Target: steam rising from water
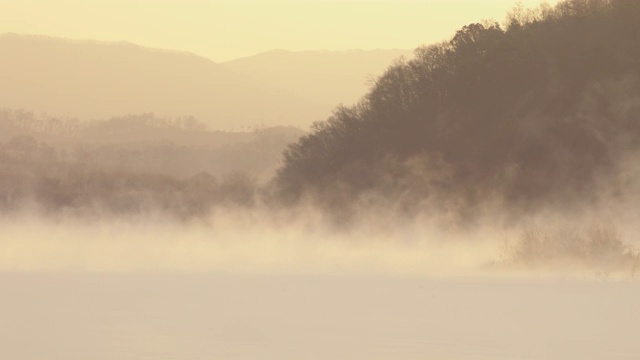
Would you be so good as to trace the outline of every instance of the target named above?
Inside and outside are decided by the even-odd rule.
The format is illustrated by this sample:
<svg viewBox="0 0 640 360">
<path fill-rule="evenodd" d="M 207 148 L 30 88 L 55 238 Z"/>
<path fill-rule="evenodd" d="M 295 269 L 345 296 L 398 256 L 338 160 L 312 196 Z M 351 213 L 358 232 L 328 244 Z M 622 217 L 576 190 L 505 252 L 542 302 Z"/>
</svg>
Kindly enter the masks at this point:
<svg viewBox="0 0 640 360">
<path fill-rule="evenodd" d="M 260 211 L 238 212 L 230 210 L 214 214 L 209 220 L 181 222 L 151 215 L 125 219 L 115 218 L 87 220 L 70 218 L 58 219 L 30 216 L 19 216 L 1 221 L 0 271 L 163 272 L 202 272 L 264 274 L 325 274 L 435 276 L 486 276 L 522 274 L 537 276 L 546 274 L 588 276 L 622 273 L 625 278 L 632 274 L 631 269 L 638 260 L 633 246 L 626 241 L 630 230 L 622 233 L 622 239 L 609 254 L 597 249 L 608 257 L 605 270 L 590 267 L 592 263 L 602 264 L 602 259 L 598 258 L 588 264 L 571 253 L 590 245 L 586 243 L 568 243 L 557 235 L 562 228 L 555 224 L 544 229 L 560 229 L 549 236 L 557 236 L 549 241 L 527 238 L 539 228 L 530 227 L 528 233 L 521 227 L 476 226 L 471 230 L 449 229 L 433 221 L 419 220 L 402 223 L 380 217 L 362 222 L 347 229 L 333 229 L 323 223 L 319 216 L 308 213 L 295 219 Z M 629 251 L 629 264 L 622 266 L 617 263 Z M 566 244 L 564 248 L 549 248 L 558 244 Z"/>
<path fill-rule="evenodd" d="M 83 222 L 72 220 L 57 221 L 34 218 L 3 222 L 0 258 L 3 270 L 60 270 L 69 269 L 95 271 L 169 271 L 192 272 L 210 271 L 252 273 L 314 273 L 337 274 L 377 273 L 394 274 L 433 274 L 470 272 L 498 256 L 499 249 L 488 233 L 479 233 L 470 238 L 454 237 L 441 231 L 416 226 L 390 231 L 382 231 L 374 225 L 343 232 L 337 232 L 316 228 L 306 223 L 274 224 L 245 215 L 227 214 L 217 216 L 215 221 L 185 224 L 154 218 L 131 220 L 113 219 L 102 221 Z"/>
</svg>

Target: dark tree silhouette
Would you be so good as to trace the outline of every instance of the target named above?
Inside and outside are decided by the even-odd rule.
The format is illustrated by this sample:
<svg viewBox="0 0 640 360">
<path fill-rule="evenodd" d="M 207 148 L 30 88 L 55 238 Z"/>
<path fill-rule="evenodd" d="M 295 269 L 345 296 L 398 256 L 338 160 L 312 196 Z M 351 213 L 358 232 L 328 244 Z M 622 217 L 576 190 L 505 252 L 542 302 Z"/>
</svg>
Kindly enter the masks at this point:
<svg viewBox="0 0 640 360">
<path fill-rule="evenodd" d="M 596 182 L 605 174 L 612 174 L 618 164 L 616 160 L 640 134 L 638 124 L 640 86 L 640 2 L 632 0 L 565 0 L 554 7 L 542 6 L 531 11 L 517 6 L 508 16 L 504 26 L 489 21 L 463 26 L 449 42 L 416 49 L 414 60 L 398 60 L 379 78 L 374 81 L 369 92 L 356 107 L 339 107 L 327 121 L 315 124 L 313 131 L 285 150 L 283 165 L 273 183 L 275 198 L 292 204 L 310 197 L 321 203 L 334 203 L 337 195 L 345 206 L 372 195 L 412 193 L 409 197 L 398 196 L 396 200 L 409 203 L 424 201 L 464 213 L 488 201 L 498 201 L 518 209 L 533 209 L 544 206 L 594 200 Z M 408 168 L 417 166 L 423 175 L 418 177 Z"/>
</svg>

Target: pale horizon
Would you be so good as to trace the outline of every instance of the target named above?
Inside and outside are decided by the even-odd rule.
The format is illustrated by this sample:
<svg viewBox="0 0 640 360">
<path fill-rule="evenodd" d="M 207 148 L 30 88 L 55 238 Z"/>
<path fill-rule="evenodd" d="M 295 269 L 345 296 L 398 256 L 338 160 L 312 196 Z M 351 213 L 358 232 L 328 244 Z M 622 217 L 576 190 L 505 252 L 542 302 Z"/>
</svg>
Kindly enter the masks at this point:
<svg viewBox="0 0 640 360">
<path fill-rule="evenodd" d="M 8 33 L 105 42 L 126 42 L 146 47 L 189 52 L 208 58 L 215 62 L 225 62 L 273 50 L 302 51 L 326 50 L 331 51 L 393 49 L 413 49 L 419 46 L 447 40 L 462 26 L 484 19 L 502 22 L 508 12 L 517 2 L 508 0 L 468 1 L 417 0 L 400 2 L 380 1 L 375 2 L 361 1 L 234 1 L 176 0 L 153 1 L 148 0 L 110 1 L 48 0 L 25 0 L 20 2 L 0 0 L 0 34 Z M 541 1 L 519 1 L 526 7 L 535 7 Z"/>
</svg>

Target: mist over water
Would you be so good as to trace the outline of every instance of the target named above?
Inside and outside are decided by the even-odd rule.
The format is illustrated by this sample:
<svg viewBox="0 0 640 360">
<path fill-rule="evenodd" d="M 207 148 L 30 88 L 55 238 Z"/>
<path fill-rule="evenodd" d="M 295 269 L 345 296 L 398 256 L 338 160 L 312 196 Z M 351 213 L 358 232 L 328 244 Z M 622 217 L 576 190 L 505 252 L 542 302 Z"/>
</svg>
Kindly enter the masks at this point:
<svg viewBox="0 0 640 360">
<path fill-rule="evenodd" d="M 387 225 L 381 227 L 374 223 L 347 230 L 329 230 L 329 226 L 322 226 L 318 216 L 314 221 L 307 216 L 302 220 L 287 218 L 276 219 L 263 212 L 232 212 L 215 214 L 210 221 L 181 222 L 161 217 L 143 216 L 132 219 L 91 220 L 26 218 L 18 217 L 2 223 L 3 232 L 2 265 L 6 270 L 73 270 L 119 272 L 126 271 L 231 272 L 263 274 L 273 273 L 380 274 L 425 274 L 453 273 L 473 271 L 485 262 L 495 258 L 494 242 L 480 232 L 476 232 L 472 240 L 459 233 L 457 239 L 443 231 L 415 225 L 396 230 Z"/>
<path fill-rule="evenodd" d="M 256 206 L 250 209 L 231 207 L 218 209 L 207 216 L 182 220 L 163 212 L 131 214 L 127 216 L 108 215 L 85 217 L 66 215 L 59 216 L 20 212 L 6 216 L 0 223 L 2 230 L 0 266 L 4 271 L 67 271 L 121 273 L 126 272 L 151 272 L 259 274 L 380 275 L 438 278 L 457 277 L 484 278 L 499 277 L 600 279 L 604 278 L 633 279 L 640 263 L 637 247 L 637 225 L 628 217 L 609 218 L 598 212 L 580 215 L 540 214 L 516 223 L 495 211 L 469 225 L 462 226 L 448 217 L 418 216 L 410 220 L 381 210 L 363 209 L 359 216 L 351 216 L 347 223 L 312 208 L 281 209 Z"/>
<path fill-rule="evenodd" d="M 522 230 L 474 227 L 473 231 L 455 229 L 427 221 L 384 223 L 392 218 L 363 219 L 348 229 L 333 226 L 316 211 L 283 216 L 274 212 L 225 210 L 212 215 L 210 219 L 184 222 L 160 215 L 100 219 L 46 218 L 21 214 L 1 221 L 0 282 L 4 288 L 0 303 L 2 357 L 28 360 L 61 359 L 257 359 L 470 359 L 634 359 L 639 350 L 635 330 L 640 319 L 635 310 L 640 287 L 627 269 L 579 263 L 570 255 L 549 267 L 546 263 L 509 263 L 506 241 L 521 238 Z"/>
<path fill-rule="evenodd" d="M 219 208 L 206 217 L 178 219 L 166 213 L 141 213 L 118 216 L 79 217 L 73 214 L 39 214 L 33 210 L 15 213 L 1 220 L 0 260 L 3 295 L 0 299 L 2 357 L 32 360 L 56 358 L 71 359 L 227 359 L 481 359 L 633 359 L 638 352 L 636 302 L 640 289 L 630 267 L 617 262 L 626 249 L 614 248 L 611 259 L 585 257 L 575 248 L 590 244 L 589 233 L 564 247 L 554 247 L 556 240 L 589 222 L 610 220 L 594 214 L 570 221 L 555 214 L 532 216 L 528 229 L 560 229 L 547 233 L 555 241 L 527 243 L 531 252 L 515 252 L 527 227 L 510 223 L 507 216 L 492 212 L 470 227 L 460 227 L 449 218 L 417 217 L 410 220 L 380 209 L 364 208 L 346 225 L 321 211 L 306 207 L 293 210 L 264 209 L 257 205 L 253 208 Z M 635 230 L 632 221 L 613 223 L 629 247 Z"/>
</svg>

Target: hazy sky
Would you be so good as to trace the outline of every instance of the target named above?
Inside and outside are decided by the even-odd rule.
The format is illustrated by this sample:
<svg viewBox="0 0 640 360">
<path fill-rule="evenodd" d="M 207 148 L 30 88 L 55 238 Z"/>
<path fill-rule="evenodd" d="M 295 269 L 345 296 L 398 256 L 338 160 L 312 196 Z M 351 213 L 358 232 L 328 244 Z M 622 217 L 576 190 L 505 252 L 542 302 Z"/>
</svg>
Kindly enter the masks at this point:
<svg viewBox="0 0 640 360">
<path fill-rule="evenodd" d="M 502 20 L 507 11 L 515 5 L 515 0 L 417 0 L 409 1 L 323 0 L 272 1 L 268 0 L 239 1 L 224 0 L 0 0 L 0 33 L 12 32 L 27 34 L 39 34 L 79 39 L 93 39 L 111 41 L 127 41 L 148 46 L 184 50 L 206 56 L 215 61 L 224 61 L 276 48 L 291 50 L 402 48 L 411 49 L 421 44 L 445 40 L 463 25 L 482 19 Z M 538 5 L 538 0 L 519 1 L 527 6 Z"/>
</svg>

